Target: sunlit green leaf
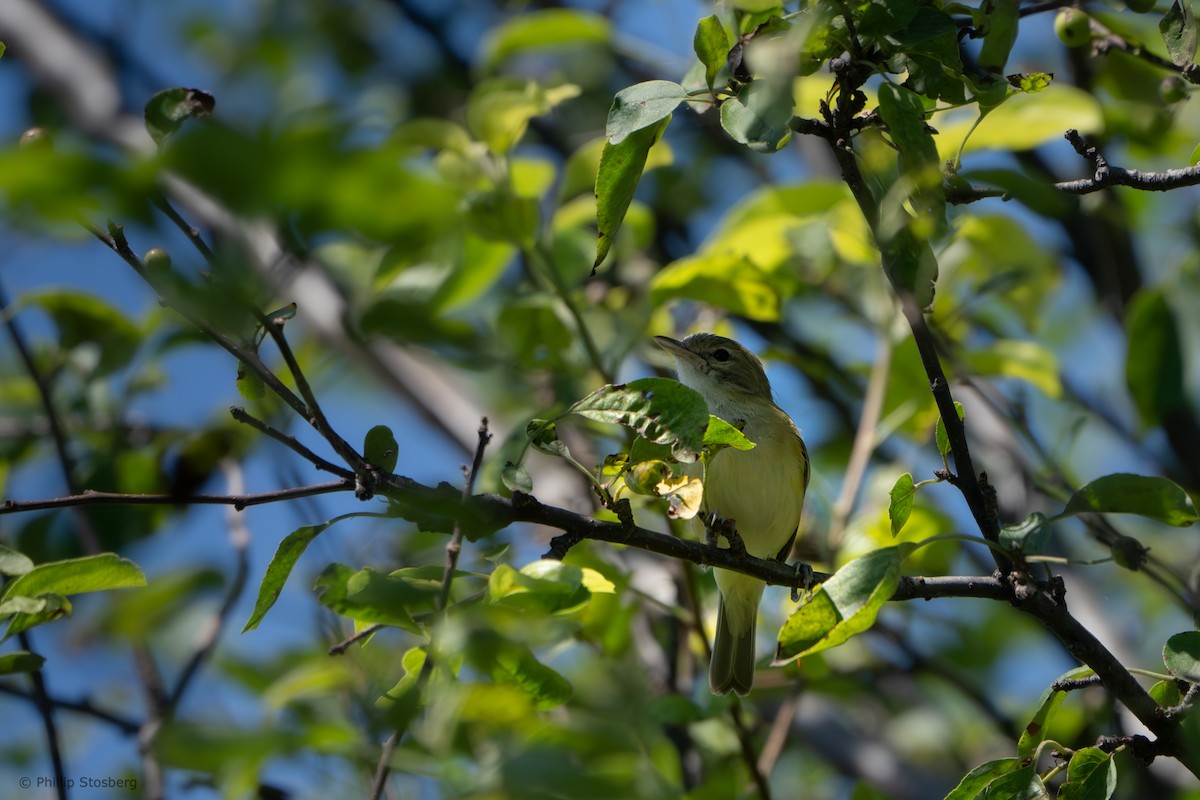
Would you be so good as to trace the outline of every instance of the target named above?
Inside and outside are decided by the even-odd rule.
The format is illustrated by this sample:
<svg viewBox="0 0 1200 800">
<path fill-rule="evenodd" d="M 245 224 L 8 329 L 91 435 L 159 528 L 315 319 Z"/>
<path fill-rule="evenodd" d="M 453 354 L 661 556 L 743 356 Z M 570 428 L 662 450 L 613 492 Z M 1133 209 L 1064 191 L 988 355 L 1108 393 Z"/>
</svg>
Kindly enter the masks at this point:
<svg viewBox="0 0 1200 800">
<path fill-rule="evenodd" d="M 656 273 L 650 284 L 651 299 L 656 305 L 674 297 L 698 300 L 754 320 L 771 322 L 779 319 L 782 303 L 775 280 L 761 270 L 747 257 L 727 252 L 708 252 L 677 260 Z"/>
<path fill-rule="evenodd" d="M 698 23 L 693 38 L 693 49 L 705 69 L 705 82 L 711 90 L 717 74 L 725 64 L 730 45 L 729 36 L 718 16 L 714 14 L 701 19 Z"/>
<path fill-rule="evenodd" d="M 484 68 L 490 71 L 511 57 L 546 49 L 574 48 L 587 45 L 608 43 L 611 33 L 611 24 L 602 16 L 578 9 L 545 9 L 517 15 L 490 31 L 482 47 Z"/>
<path fill-rule="evenodd" d="M 1169 638 L 1163 650 L 1163 656 L 1164 662 L 1173 675 L 1182 680 L 1200 684 L 1200 631 L 1188 631 L 1176 634 Z"/>
<path fill-rule="evenodd" d="M 26 573 L 34 568 L 34 562 L 21 552 L 2 545 L 0 545 L 0 575 L 15 577 Z"/>
<path fill-rule="evenodd" d="M 977 373 L 985 375 L 1009 377 L 1022 380 L 1038 388 L 1048 397 L 1055 399 L 1061 396 L 1062 389 L 1057 360 L 1052 351 L 1035 341 L 1008 339 L 1003 339 L 984 347 L 972 350 L 967 356 L 968 362 Z"/>
<path fill-rule="evenodd" d="M 261 620 L 274 604 L 282 590 L 294 566 L 309 544 L 321 533 L 337 522 L 354 515 L 344 515 L 316 525 L 302 526 L 291 533 L 281 541 L 265 572 L 252 614 L 242 629 L 243 633 L 256 628 Z"/>
<path fill-rule="evenodd" d="M 1055 83 L 1042 92 L 1015 94 L 986 117 L 966 142 L 964 154 L 993 148 L 1017 151 L 1031 150 L 1049 142 L 1061 140 L 1064 131 L 1073 128 L 1086 135 L 1104 131 L 1104 115 L 1098 101 L 1092 94 L 1066 84 Z M 974 114 L 968 113 L 961 116 L 948 117 L 938 123 L 936 137 L 940 161 L 953 158 L 974 121 Z"/>
<path fill-rule="evenodd" d="M 653 80 L 634 85 L 617 93 L 608 115 L 606 126 L 606 136 L 609 144 L 618 145 L 634 132 L 648 128 L 669 118 L 677 106 L 687 98 L 687 92 L 679 84 L 662 80 Z"/>
<path fill-rule="evenodd" d="M 935 428 L 935 440 L 940 454 L 944 457 L 948 455 L 951 449 L 950 443 L 943 420 L 939 416 Z M 955 408 L 960 420 L 965 419 L 965 412 L 961 403 L 955 400 Z"/>
<path fill-rule="evenodd" d="M 605 386 L 572 405 L 567 411 L 602 422 L 623 425 L 632 429 L 651 442 L 671 445 L 675 456 L 682 461 L 694 461 L 699 455 L 709 423 L 709 415 L 705 401 L 696 391 L 673 380 L 662 378 L 643 378 L 624 384 Z"/>
<path fill-rule="evenodd" d="M 1108 800 L 1116 790 L 1117 776 L 1116 763 L 1113 758 L 1113 754 L 1105 752 L 1097 747 L 1085 747 L 1075 751 L 1068 764 L 1067 781 L 1061 786 L 1057 796 L 1058 800 Z"/>
<path fill-rule="evenodd" d="M 748 439 L 742 431 L 721 418 L 710 415 L 708 426 L 705 433 L 703 445 L 711 451 L 723 447 L 732 447 L 738 450 L 751 450 L 757 445 Z"/>
<path fill-rule="evenodd" d="M 1032 754 L 1048 735 L 1048 728 L 1059 706 L 1067 696 L 1068 691 L 1051 686 L 1044 692 L 1037 710 L 1031 720 L 1022 731 L 1017 748 L 1018 756 L 1024 758 Z M 1089 667 L 1078 667 L 1060 676 L 1056 681 L 1077 680 L 1089 677 L 1095 674 Z"/>
<path fill-rule="evenodd" d="M 381 573 L 369 568 L 356 571 L 346 565 L 332 563 L 317 578 L 314 587 L 319 602 L 339 614 L 363 623 L 392 625 L 419 635 L 424 633 L 413 619 L 413 613 L 431 611 L 439 590 L 423 580 L 419 581 L 397 575 Z"/>
<path fill-rule="evenodd" d="M 911 474 L 906 472 L 898 479 L 889 494 L 888 516 L 890 521 L 892 536 L 897 536 L 911 515 L 914 503 L 916 488 Z"/>
<path fill-rule="evenodd" d="M 40 564 L 9 582 L 0 596 L 0 600 L 18 597 L 33 597 L 47 593 L 56 593 L 66 595 L 146 586 L 146 579 L 140 568 L 133 562 L 112 553 L 101 554 Z"/>
<path fill-rule="evenodd" d="M 899 582 L 901 565 L 913 546 L 907 542 L 895 546 L 878 549 L 845 564 L 828 580 L 821 584 L 809 601 L 800 606 L 788 619 L 779 633 L 776 655 L 777 664 L 840 645 L 853 636 L 870 628 L 883 604 L 893 595 Z"/>
</svg>

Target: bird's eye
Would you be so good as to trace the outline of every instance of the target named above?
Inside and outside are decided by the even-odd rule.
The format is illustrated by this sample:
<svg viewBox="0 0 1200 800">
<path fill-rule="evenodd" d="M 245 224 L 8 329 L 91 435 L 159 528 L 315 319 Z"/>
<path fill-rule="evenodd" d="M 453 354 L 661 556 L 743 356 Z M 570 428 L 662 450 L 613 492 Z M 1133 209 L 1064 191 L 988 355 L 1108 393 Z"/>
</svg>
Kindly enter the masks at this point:
<svg viewBox="0 0 1200 800">
<path fill-rule="evenodd" d="M 730 360 L 730 354 L 728 350 L 724 348 L 718 348 L 713 353 L 714 360 L 721 362 L 726 362 Z"/>
</svg>

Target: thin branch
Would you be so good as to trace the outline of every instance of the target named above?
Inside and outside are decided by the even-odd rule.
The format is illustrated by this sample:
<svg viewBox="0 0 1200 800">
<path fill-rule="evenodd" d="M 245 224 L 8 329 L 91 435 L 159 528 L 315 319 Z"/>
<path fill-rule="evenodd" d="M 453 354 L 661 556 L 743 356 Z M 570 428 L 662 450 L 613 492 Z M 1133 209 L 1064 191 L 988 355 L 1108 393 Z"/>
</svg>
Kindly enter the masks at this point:
<svg viewBox="0 0 1200 800">
<path fill-rule="evenodd" d="M 328 421 L 283 332 L 283 320 L 269 320 L 263 317 L 260 321 L 271 336 L 284 359 L 301 395 L 304 399 L 306 410 L 302 415 L 346 462 L 358 472 L 369 468 L 366 460 L 335 431 Z"/>
<path fill-rule="evenodd" d="M 157 194 L 154 198 L 154 203 L 187 238 L 210 265 L 216 264 L 216 257 L 214 253 L 200 235 L 199 230 L 187 222 L 163 194 Z"/>
<path fill-rule="evenodd" d="M 382 624 L 372 624 L 354 633 L 336 644 L 329 647 L 327 651 L 327 655 L 343 655 L 350 646 L 359 641 L 373 634 L 385 626 Z"/>
<path fill-rule="evenodd" d="M 319 456 L 302 444 L 295 438 L 252 416 L 244 408 L 237 406 L 231 406 L 230 412 L 234 419 L 239 422 L 250 426 L 267 436 L 283 444 L 320 469 L 331 473 L 348 480 L 354 479 L 354 472 L 339 466 Z"/>
<path fill-rule="evenodd" d="M 1147 191 L 1168 191 L 1184 187 L 1200 185 L 1200 166 L 1167 170 L 1163 172 L 1143 172 L 1110 165 L 1096 147 L 1090 145 L 1077 130 L 1071 129 L 1063 135 L 1079 155 L 1091 163 L 1095 171 L 1093 178 L 1057 183 L 1054 187 L 1065 193 L 1082 195 L 1119 185 Z"/>
<path fill-rule="evenodd" d="M 89 716 L 109 724 L 128 735 L 136 734 L 141 724 L 134 720 L 95 706 L 90 699 L 76 700 L 70 700 L 54 697 L 47 697 L 48 701 L 54 708 Z M 5 682 L 0 682 L 0 693 L 37 702 L 32 693 L 11 685 Z"/>
<path fill-rule="evenodd" d="M 290 407 L 304 418 L 308 419 L 308 413 L 303 401 L 293 392 L 270 370 L 256 353 L 234 341 L 185 307 L 175 298 L 167 296 L 159 285 L 151 279 L 141 259 L 133 252 L 119 225 L 112 225 L 109 233 L 88 222 L 84 221 L 82 225 L 98 239 L 122 259 L 159 294 L 162 302 L 182 316 L 191 324 L 248 367 Z"/>
<path fill-rule="evenodd" d="M 445 617 L 449 603 L 452 584 L 461 552 L 464 524 L 462 518 L 455 518 L 451 537 L 446 547 L 446 564 L 436 606 L 436 618 L 431 626 L 429 640 L 421 670 L 414 691 L 420 694 L 432 676 L 437 656 L 436 638 L 439 622 Z M 484 417 L 478 429 L 478 440 L 471 465 L 466 471 L 465 480 L 460 495 L 460 504 L 465 505 L 470 498 L 482 461 L 485 449 L 493 437 L 488 429 L 488 419 Z M 370 797 L 375 800 L 381 797 L 391 770 L 390 763 L 391 757 L 400 740 L 401 732 L 396 729 L 383 744 L 373 781 Z"/>
<path fill-rule="evenodd" d="M 250 536 L 244 517 L 237 508 L 228 508 L 226 514 L 230 543 L 234 551 L 236 560 L 235 572 L 223 602 L 211 620 L 209 626 L 200 639 L 191 657 L 182 670 L 167 700 L 167 707 L 171 710 L 177 709 L 184 693 L 199 670 L 210 657 L 217 644 L 222 630 L 247 585 L 249 574 L 249 562 L 248 547 Z M 240 494 L 243 489 L 243 478 L 240 467 L 229 461 L 225 468 L 231 494 Z"/>
<path fill-rule="evenodd" d="M 758 759 L 752 739 L 752 732 L 742 713 L 742 699 L 735 696 L 729 708 L 729 712 L 737 732 L 740 754 L 750 773 L 758 795 L 761 800 L 771 800 L 771 793 L 770 786 L 765 773 L 758 768 Z"/>
<path fill-rule="evenodd" d="M 787 741 L 789 732 L 798 712 L 800 687 L 799 683 L 794 683 L 790 692 L 778 709 L 756 765 L 757 771 L 765 776 L 769 776 L 783 751 Z"/>
<path fill-rule="evenodd" d="M 21 501 L 6 498 L 0 508 L 0 515 L 57 508 L 97 505 L 229 505 L 239 510 L 252 506 L 285 501 L 297 498 L 329 493 L 355 490 L 355 484 L 351 479 L 291 488 L 255 494 L 230 495 L 200 494 L 183 496 L 174 494 L 142 494 L 86 491 L 80 494 L 41 500 Z"/>
<path fill-rule="evenodd" d="M 876 353 L 841 491 L 831 510 L 831 518 L 826 541 L 830 552 L 837 552 L 844 531 L 875 446 L 879 421 L 883 406 L 890 369 L 892 350 L 891 345 L 886 336 L 880 335 L 877 339 Z"/>
</svg>

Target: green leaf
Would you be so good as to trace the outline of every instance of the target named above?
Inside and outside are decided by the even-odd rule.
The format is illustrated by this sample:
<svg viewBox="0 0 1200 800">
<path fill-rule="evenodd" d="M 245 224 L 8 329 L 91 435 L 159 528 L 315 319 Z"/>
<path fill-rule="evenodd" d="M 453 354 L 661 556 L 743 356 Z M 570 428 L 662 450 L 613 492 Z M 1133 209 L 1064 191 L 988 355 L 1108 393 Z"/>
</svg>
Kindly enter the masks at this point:
<svg viewBox="0 0 1200 800">
<path fill-rule="evenodd" d="M 515 685 L 528 694 L 538 710 L 547 710 L 560 706 L 570 698 L 574 691 L 570 682 L 555 670 L 541 663 L 527 646 L 510 641 L 498 640 L 488 664 L 479 665 L 489 671 L 492 678 L 498 682 Z M 478 649 L 478 645 L 473 642 L 473 649 Z"/>
<path fill-rule="evenodd" d="M 1037 342 L 1004 338 L 984 348 L 973 350 L 967 356 L 968 363 L 975 372 L 982 375 L 994 375 L 1020 379 L 1036 387 L 1052 400 L 1061 397 L 1062 389 L 1057 360 L 1053 352 Z"/>
<path fill-rule="evenodd" d="M 793 115 L 793 96 L 791 84 L 780 81 L 766 79 L 752 81 L 735 97 L 728 98 L 720 107 L 721 126 L 736 141 L 759 153 L 773 153 L 782 148 L 791 138 L 790 121 Z"/>
<path fill-rule="evenodd" d="M 986 35 L 977 60 L 979 67 L 990 73 L 1002 75 L 1010 53 L 1017 37 L 1018 29 L 1020 4 L 1019 0 L 988 0 L 980 6 L 985 14 Z"/>
<path fill-rule="evenodd" d="M 1021 759 L 1015 758 L 1005 758 L 986 762 L 972 769 L 951 793 L 946 796 L 945 800 L 982 800 L 989 786 L 1000 778 L 1009 775 L 1019 768 Z"/>
<path fill-rule="evenodd" d="M 55 290 L 28 294 L 26 300 L 43 307 L 53 320 L 58 331 L 59 343 L 68 350 L 87 344 L 97 346 L 99 357 L 95 369 L 99 376 L 122 368 L 131 361 L 141 341 L 141 334 L 136 325 L 117 309 L 95 296 L 79 292 Z"/>
<path fill-rule="evenodd" d="M 755 447 L 756 443 L 750 441 L 741 430 L 735 427 L 728 422 L 716 416 L 710 415 L 708 425 L 704 435 L 703 445 L 712 452 L 719 448 L 730 447 L 739 450 L 749 450 Z"/>
<path fill-rule="evenodd" d="M 1175 0 L 1168 12 L 1159 22 L 1159 28 L 1168 52 L 1172 60 L 1177 66 L 1186 68 L 1193 63 L 1196 52 L 1198 38 L 1196 21 L 1190 0 Z"/>
<path fill-rule="evenodd" d="M 1053 74 L 1042 72 L 1035 72 L 1031 73 L 1019 73 L 1008 76 L 1009 84 L 1023 93 L 1035 93 L 1043 91 L 1049 87 L 1053 80 Z"/>
<path fill-rule="evenodd" d="M 112 553 L 103 553 L 95 555 L 46 563 L 34 567 L 9 583 L 0 596 L 4 600 L 19 597 L 34 597 L 48 593 L 67 595 L 146 586 L 145 576 L 135 563 Z"/>
<path fill-rule="evenodd" d="M 398 459 L 398 444 L 390 428 L 384 425 L 378 425 L 371 428 L 366 434 L 364 440 L 364 455 L 368 462 L 387 473 L 394 472 Z"/>
<path fill-rule="evenodd" d="M 1021 758 L 1025 758 L 1032 754 L 1046 738 L 1049 725 L 1057 709 L 1068 694 L 1066 690 L 1056 689 L 1051 685 L 1043 694 L 1038 710 L 1022 732 L 1018 744 L 1017 754 Z M 1078 667 L 1060 676 L 1056 682 L 1066 680 L 1076 680 L 1093 676 L 1095 674 L 1089 667 Z"/>
<path fill-rule="evenodd" d="M 26 651 L 20 651 L 0 656 L 0 674 L 9 674 L 34 672 L 40 669 L 45 662 L 45 657 Z M 2 52 L 2 44 L 0 44 L 0 52 Z"/>
<path fill-rule="evenodd" d="M 557 436 L 556 422 L 537 419 L 533 419 L 526 425 L 526 435 L 534 447 L 542 452 L 560 457 L 570 456 L 566 446 Z"/>
<path fill-rule="evenodd" d="M 256 628 L 262 619 L 276 601 L 296 563 L 307 547 L 318 535 L 334 524 L 355 514 L 349 514 L 336 517 L 321 524 L 302 526 L 291 533 L 281 541 L 265 572 L 252 614 L 242 629 L 243 633 Z"/>
<path fill-rule="evenodd" d="M 620 228 L 646 165 L 650 149 L 658 142 L 670 121 L 669 113 L 665 118 L 644 128 L 631 132 L 617 144 L 608 139 L 605 143 L 595 181 L 598 234 L 593 270 L 604 261 Z"/>
<path fill-rule="evenodd" d="M 836 646 L 872 626 L 879 610 L 894 593 L 899 581 L 901 564 L 913 547 L 909 542 L 876 550 L 847 563 L 817 589 L 812 598 L 789 617 L 780 631 L 775 662 L 782 663 Z"/>
<path fill-rule="evenodd" d="M 1000 106 L 989 113 L 970 136 L 963 148 L 963 154 L 992 149 L 1015 151 L 1031 150 L 1051 142 L 1061 141 L 1064 129 L 1073 128 L 1085 135 L 1100 133 L 1105 129 L 1104 112 L 1095 96 L 1090 93 L 1064 83 L 1054 83 L 1043 91 L 1034 93 L 1016 93 Z M 939 121 L 937 140 L 940 160 L 952 160 L 975 120 L 974 114 Z"/>
<path fill-rule="evenodd" d="M 0 41 L 0 57 L 3 57 L 4 53 L 5 53 L 6 47 L 5 43 L 2 41 Z"/>
<path fill-rule="evenodd" d="M 1187 527 L 1199 518 L 1191 497 L 1178 485 L 1166 478 L 1126 474 L 1113 474 L 1096 479 L 1074 493 L 1059 518 L 1084 513 L 1131 513 L 1178 527 Z"/>
<path fill-rule="evenodd" d="M 718 17 L 714 14 L 700 20 L 695 31 L 693 41 L 694 51 L 705 68 L 705 78 L 707 86 L 712 90 L 717 74 L 725 65 L 730 45 L 728 33 Z"/>
<path fill-rule="evenodd" d="M 585 584 L 583 570 L 579 567 L 548 559 L 531 563 L 519 571 L 506 564 L 498 565 L 489 576 L 487 594 L 489 602 L 524 612 L 538 612 L 546 614 L 567 614 L 579 610 L 591 600 L 591 593 Z"/>
<path fill-rule="evenodd" d="M 933 302 L 935 285 L 938 275 L 937 259 L 928 241 L 923 237 L 915 236 L 911 224 L 903 226 L 892 236 L 886 247 L 886 263 L 888 277 L 898 292 L 911 294 L 921 308 L 928 308 Z"/>
<path fill-rule="evenodd" d="M 318 602 L 337 613 L 362 623 L 392 625 L 418 635 L 425 635 L 422 629 L 413 619 L 412 613 L 432 611 L 438 592 L 437 582 L 417 580 L 398 574 L 384 574 L 369 568 L 356 571 L 344 564 L 332 563 L 319 575 L 314 585 Z"/>
<path fill-rule="evenodd" d="M 1049 536 L 1050 530 L 1046 523 L 1046 516 L 1040 512 L 1032 512 L 1022 522 L 1002 527 L 999 536 L 999 545 L 1013 551 L 1029 555 L 1042 553 Z"/>
<path fill-rule="evenodd" d="M 925 118 L 925 108 L 919 96 L 906 88 L 885 82 L 881 84 L 878 91 L 879 113 L 888 127 L 888 132 L 901 154 L 903 169 L 910 172 L 921 170 L 931 165 L 938 170 L 939 160 L 936 145 Z"/>
<path fill-rule="evenodd" d="M 703 397 L 694 390 L 676 381 L 664 378 L 644 378 L 629 383 L 605 386 L 574 404 L 567 411 L 601 422 L 627 426 L 651 442 L 671 445 L 673 453 L 680 461 L 693 462 L 699 457 L 709 423 L 709 414 Z"/>
<path fill-rule="evenodd" d="M 1161 290 L 1138 290 L 1129 307 L 1125 322 L 1128 345 L 1125 368 L 1126 382 L 1143 423 L 1148 426 L 1159 425 L 1188 407 L 1187 393 L 1184 384 L 1184 364 L 1183 347 L 1178 324 L 1171 306 Z"/>
<path fill-rule="evenodd" d="M 610 109 L 606 125 L 606 136 L 609 144 L 618 145 L 634 132 L 648 128 L 670 117 L 677 106 L 687 98 L 687 91 L 677 83 L 661 80 L 652 80 L 631 86 L 618 92 Z"/>
<path fill-rule="evenodd" d="M 16 550 L 0 545 L 0 575 L 13 577 L 25 574 L 34 568 L 34 562 L 24 554 Z"/>
<path fill-rule="evenodd" d="M 945 427 L 944 422 L 939 415 L 935 428 L 935 439 L 939 452 L 944 458 L 949 454 L 951 447 Z M 955 409 L 960 420 L 965 419 L 965 412 L 961 403 L 955 400 Z"/>
<path fill-rule="evenodd" d="M 1200 683 L 1200 632 L 1194 631 L 1188 631 L 1170 636 L 1163 650 L 1163 659 L 1167 667 L 1175 677 L 1193 683 Z"/>
<path fill-rule="evenodd" d="M 520 141 L 532 119 L 547 113 L 559 104 L 580 94 L 579 87 L 569 84 L 551 88 L 544 88 L 531 81 L 512 78 L 494 78 L 479 82 L 472 90 L 467 103 L 466 117 L 468 129 L 495 154 L 506 154 Z"/>
<path fill-rule="evenodd" d="M 1086 747 L 1075 751 L 1069 762 L 1067 772 L 1067 781 L 1061 786 L 1057 795 L 1058 800 L 1108 800 L 1115 791 L 1117 779 L 1116 765 L 1111 753 L 1107 753 L 1096 747 Z"/>
<path fill-rule="evenodd" d="M 892 536 L 897 536 L 910 517 L 914 503 L 916 489 L 911 474 L 906 472 L 898 479 L 889 494 L 890 499 L 888 511 Z"/>
<path fill-rule="evenodd" d="M 677 260 L 656 273 L 650 283 L 650 298 L 656 306 L 671 298 L 684 298 L 701 301 L 756 321 L 773 322 L 779 320 L 782 304 L 776 279 L 756 266 L 747 256 L 725 250 L 702 253 Z"/>
<path fill-rule="evenodd" d="M 1200 161 L 1200 145 L 1197 145 L 1193 150 L 1189 158 L 1189 162 L 1188 163 L 1189 167 L 1197 165 Z"/>
<path fill-rule="evenodd" d="M 1159 706 L 1163 708 L 1169 708 L 1179 705 L 1183 700 L 1183 696 L 1175 680 L 1163 680 L 1155 683 L 1148 691 L 1150 695 Z"/>
<path fill-rule="evenodd" d="M 266 395 L 266 386 L 264 380 L 255 372 L 250 370 L 243 364 L 239 362 L 236 375 L 235 383 L 240 396 L 249 401 L 262 400 Z"/>
<path fill-rule="evenodd" d="M 215 106 L 215 98 L 209 93 L 199 89 L 176 87 L 157 92 L 144 107 L 144 118 L 147 129 L 157 145 L 162 146 L 166 138 L 178 130 L 187 119 L 203 117 L 211 114 Z"/>
<path fill-rule="evenodd" d="M 958 47 L 958 29 L 954 19 L 942 11 L 930 6 L 923 5 L 903 31 L 898 32 L 892 37 L 902 45 L 890 65 L 894 71 L 908 71 L 908 77 L 904 85 L 917 94 L 954 103 L 961 103 L 965 98 L 962 81 L 963 67 Z"/>
<path fill-rule="evenodd" d="M 482 47 L 484 70 L 491 71 L 512 56 L 548 49 L 574 48 L 587 45 L 608 43 L 611 37 L 611 26 L 608 20 L 600 15 L 580 10 L 547 9 L 517 15 L 490 31 Z"/>
<path fill-rule="evenodd" d="M 506 488 L 514 492 L 519 491 L 527 494 L 532 492 L 533 488 L 532 478 L 524 464 L 514 464 L 508 461 L 503 468 L 501 474 L 501 479 Z"/>
</svg>

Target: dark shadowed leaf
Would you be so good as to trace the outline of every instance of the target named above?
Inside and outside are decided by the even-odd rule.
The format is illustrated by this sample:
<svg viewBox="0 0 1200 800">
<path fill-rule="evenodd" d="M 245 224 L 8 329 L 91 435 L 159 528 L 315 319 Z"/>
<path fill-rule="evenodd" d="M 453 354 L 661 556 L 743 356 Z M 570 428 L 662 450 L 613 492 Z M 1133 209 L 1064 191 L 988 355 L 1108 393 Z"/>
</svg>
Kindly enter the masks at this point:
<svg viewBox="0 0 1200 800">
<path fill-rule="evenodd" d="M 1193 63 L 1196 51 L 1198 38 L 1196 21 L 1190 0 L 1176 0 L 1159 23 L 1159 28 L 1171 59 L 1176 65 L 1185 68 Z"/>
<path fill-rule="evenodd" d="M 178 130 L 186 119 L 205 116 L 211 113 L 215 106 L 215 98 L 210 94 L 198 89 L 178 87 L 161 91 L 154 95 L 145 107 L 144 114 L 147 129 L 154 141 L 160 146 L 168 136 Z"/>
<path fill-rule="evenodd" d="M 25 651 L 18 651 L 0 656 L 0 674 L 28 673 L 41 669 L 45 661 L 45 657 Z"/>
<path fill-rule="evenodd" d="M 1178 324 L 1171 306 L 1161 290 L 1140 290 L 1130 304 L 1125 323 L 1129 344 L 1125 367 L 1126 381 L 1142 422 L 1149 426 L 1160 424 L 1187 407 L 1187 396 L 1184 384 L 1183 348 Z"/>
<path fill-rule="evenodd" d="M 398 444 L 390 428 L 383 425 L 377 425 L 370 429 L 364 437 L 364 457 L 372 464 L 385 472 L 390 473 L 394 471 L 398 460 Z"/>
<path fill-rule="evenodd" d="M 1072 495 L 1059 518 L 1084 513 L 1132 513 L 1178 527 L 1189 526 L 1199 518 L 1192 500 L 1185 490 L 1166 478 L 1126 474 L 1114 474 L 1097 479 L 1083 487 Z"/>
</svg>

